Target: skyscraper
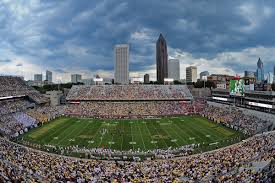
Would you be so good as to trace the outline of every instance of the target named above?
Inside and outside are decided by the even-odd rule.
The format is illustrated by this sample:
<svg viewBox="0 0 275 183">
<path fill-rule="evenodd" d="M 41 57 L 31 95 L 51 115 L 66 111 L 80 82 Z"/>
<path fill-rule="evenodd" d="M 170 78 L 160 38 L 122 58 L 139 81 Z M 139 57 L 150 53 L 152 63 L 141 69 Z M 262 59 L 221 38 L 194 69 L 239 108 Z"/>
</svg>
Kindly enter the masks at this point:
<svg viewBox="0 0 275 183">
<path fill-rule="evenodd" d="M 273 83 L 275 83 L 275 67 L 274 65 L 273 72 Z"/>
<path fill-rule="evenodd" d="M 72 74 L 71 77 L 71 82 L 75 84 L 79 82 L 81 82 L 82 78 L 83 77 L 79 74 Z"/>
<path fill-rule="evenodd" d="M 34 81 L 42 81 L 43 77 L 42 74 L 35 74 L 34 77 Z"/>
<path fill-rule="evenodd" d="M 208 71 L 204 71 L 200 73 L 200 80 L 203 80 L 205 76 L 206 77 L 210 75 Z"/>
<path fill-rule="evenodd" d="M 149 84 L 150 82 L 149 76 L 150 78 L 149 74 L 145 74 L 144 77 L 144 82 L 145 84 Z"/>
<path fill-rule="evenodd" d="M 180 78 L 180 64 L 178 59 L 170 59 L 168 62 L 168 78 L 173 78 L 174 80 L 178 80 L 179 82 Z"/>
<path fill-rule="evenodd" d="M 166 41 L 161 33 L 157 41 L 156 46 L 156 57 L 157 75 L 157 81 L 160 83 L 164 83 L 164 78 L 167 78 L 168 76 L 168 57 Z"/>
<path fill-rule="evenodd" d="M 267 75 L 267 82 L 268 84 L 272 84 L 274 79 L 273 77 L 273 73 L 272 72 L 268 72 Z"/>
<path fill-rule="evenodd" d="M 46 71 L 46 80 L 50 83 L 52 83 L 52 72 L 47 70 Z"/>
<path fill-rule="evenodd" d="M 197 82 L 197 67 L 195 66 L 189 66 L 191 67 L 186 67 L 186 83 Z"/>
<path fill-rule="evenodd" d="M 264 74 L 263 63 L 259 57 L 257 64 L 256 77 L 257 82 L 264 82 Z"/>
<path fill-rule="evenodd" d="M 129 45 L 127 44 L 121 44 L 119 45 L 115 45 L 115 51 L 114 49 L 115 55 L 115 75 L 114 82 L 117 84 L 129 84 Z"/>
<path fill-rule="evenodd" d="M 256 78 L 255 77 L 255 72 L 251 71 L 244 71 L 244 77 Z"/>
</svg>

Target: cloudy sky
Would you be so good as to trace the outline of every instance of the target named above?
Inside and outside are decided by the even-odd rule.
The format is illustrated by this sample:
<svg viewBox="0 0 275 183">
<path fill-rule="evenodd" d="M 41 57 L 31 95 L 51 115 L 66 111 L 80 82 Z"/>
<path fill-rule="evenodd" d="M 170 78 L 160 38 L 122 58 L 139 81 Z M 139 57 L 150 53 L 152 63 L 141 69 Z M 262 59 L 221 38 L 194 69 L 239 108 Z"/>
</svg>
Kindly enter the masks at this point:
<svg viewBox="0 0 275 183">
<path fill-rule="evenodd" d="M 210 1 L 176 0 L 172 1 L 164 0 L 140 0 L 136 1 L 108 0 L 83 0 L 79 1 L 73 0 L 47 0 L 43 1 L 35 0 L 0 0 L 0 74 L 13 74 L 22 75 L 27 79 L 32 79 L 34 73 L 45 73 L 46 69 L 54 71 L 54 80 L 69 81 L 70 73 L 80 73 L 86 78 L 93 77 L 96 73 L 103 77 L 112 77 L 114 63 L 113 48 L 115 44 L 130 43 L 130 76 L 141 76 L 145 73 L 149 73 L 151 77 L 155 79 L 155 43 L 160 33 L 164 35 L 168 44 L 169 58 L 179 58 L 181 63 L 181 78 L 185 78 L 185 66 L 196 65 L 199 72 L 207 70 L 211 73 L 230 74 L 243 74 L 244 70 L 256 71 L 256 63 L 259 56 L 264 63 L 265 72 L 271 71 L 275 63 L 275 1 L 244 1 L 216 0 Z"/>
</svg>

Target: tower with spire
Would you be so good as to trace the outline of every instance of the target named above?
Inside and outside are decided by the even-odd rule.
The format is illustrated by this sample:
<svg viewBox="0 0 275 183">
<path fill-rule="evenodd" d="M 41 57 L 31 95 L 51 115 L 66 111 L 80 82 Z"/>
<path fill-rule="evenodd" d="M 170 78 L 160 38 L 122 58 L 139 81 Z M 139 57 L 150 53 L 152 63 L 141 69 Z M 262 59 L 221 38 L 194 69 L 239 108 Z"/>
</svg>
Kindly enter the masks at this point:
<svg viewBox="0 0 275 183">
<path fill-rule="evenodd" d="M 156 43 L 156 55 L 157 77 L 157 81 L 160 83 L 164 83 L 164 78 L 167 78 L 168 76 L 168 59 L 167 46 L 166 41 L 162 34 L 160 34 L 158 39 Z"/>
<path fill-rule="evenodd" d="M 263 63 L 259 57 L 257 64 L 256 77 L 257 82 L 262 82 L 260 83 L 264 82 L 264 74 Z"/>
</svg>

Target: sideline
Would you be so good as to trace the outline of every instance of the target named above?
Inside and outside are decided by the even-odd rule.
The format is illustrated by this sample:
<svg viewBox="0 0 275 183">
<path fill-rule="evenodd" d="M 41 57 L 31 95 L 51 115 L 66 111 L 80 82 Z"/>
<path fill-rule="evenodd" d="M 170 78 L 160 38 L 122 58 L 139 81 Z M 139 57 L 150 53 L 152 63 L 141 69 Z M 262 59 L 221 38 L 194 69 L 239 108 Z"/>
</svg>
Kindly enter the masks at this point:
<svg viewBox="0 0 275 183">
<path fill-rule="evenodd" d="M 85 162 L 89 161 L 93 162 L 97 161 L 102 162 L 131 162 L 133 161 L 111 160 L 103 160 L 91 159 L 74 157 L 61 155 L 53 153 L 51 153 L 43 151 L 29 147 L 25 146 L 9 140 L 5 138 L 1 137 L 0 138 L 0 139 L 4 139 L 3 140 L 12 144 L 20 147 L 25 148 L 28 150 L 40 153 L 57 157 L 61 157 L 65 159 L 77 160 L 81 161 L 85 161 Z M 257 134 L 242 141 L 228 146 L 213 150 L 201 153 L 199 153 L 187 156 L 177 157 L 170 158 L 164 159 L 145 160 L 140 162 L 154 161 L 158 162 L 172 160 L 184 159 L 192 157 L 214 153 L 214 152 L 229 148 L 239 145 L 248 141 L 255 137 L 263 135 L 271 134 L 275 134 L 275 131 L 268 131 L 270 132 L 265 132 L 261 134 Z"/>
</svg>

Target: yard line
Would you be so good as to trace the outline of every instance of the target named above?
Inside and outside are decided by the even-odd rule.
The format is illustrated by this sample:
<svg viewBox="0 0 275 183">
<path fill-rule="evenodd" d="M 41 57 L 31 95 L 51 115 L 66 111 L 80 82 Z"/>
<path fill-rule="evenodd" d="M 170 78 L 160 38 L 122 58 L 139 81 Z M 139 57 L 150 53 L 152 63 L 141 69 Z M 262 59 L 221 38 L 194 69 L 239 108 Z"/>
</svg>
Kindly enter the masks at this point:
<svg viewBox="0 0 275 183">
<path fill-rule="evenodd" d="M 201 143 L 204 142 L 204 139 L 201 138 L 200 135 L 194 134 L 194 132 L 193 131 L 188 129 L 189 128 L 186 128 L 188 132 L 189 131 L 193 136 L 193 137 L 197 138 L 197 137 L 201 139 L 202 140 Z M 181 128 L 181 126 L 175 123 L 176 126 L 184 133 L 186 132 Z M 190 127 L 189 125 L 188 127 Z M 191 126 L 192 126 L 192 125 L 191 124 Z"/>
<path fill-rule="evenodd" d="M 166 147 L 169 148 L 169 147 L 165 141 L 166 140 L 160 139 L 161 140 L 165 143 Z M 161 135 L 157 129 L 157 128 L 154 128 L 154 130 L 159 134 L 157 135 Z M 156 127 L 157 124 L 155 124 L 155 127 Z"/>
<path fill-rule="evenodd" d="M 146 128 L 150 135 L 151 141 L 153 140 L 152 137 L 152 135 L 147 125 L 147 123 L 145 123 Z M 155 148 L 157 147 L 155 143 L 152 144 L 156 147 Z"/>
<path fill-rule="evenodd" d="M 94 134 L 93 139 L 94 143 L 96 141 L 96 137 L 95 139 L 97 133 L 98 133 L 99 130 L 101 126 L 100 122 L 99 125 L 100 126 L 96 126 L 97 128 Z M 88 144 L 89 149 L 91 146 L 93 149 L 94 144 Z M 94 124 L 91 123 L 92 125 L 96 125 Z M 95 123 L 97 122 L 98 124 L 97 120 Z M 97 145 L 96 147 L 98 147 Z M 93 121 L 93 123 L 94 123 L 94 122 Z M 93 127 L 94 127 L 95 126 L 93 126 Z"/>
<path fill-rule="evenodd" d="M 66 139 L 66 138 L 72 136 L 70 135 L 74 133 L 74 132 L 79 130 L 80 129 L 82 128 L 74 128 L 74 130 L 73 130 L 62 138 L 61 141 L 58 142 L 58 145 Z M 75 124 L 71 126 L 79 126 L 77 125 L 79 124 L 75 122 Z M 70 129 L 69 127 L 67 130 Z"/>
<path fill-rule="evenodd" d="M 211 138 L 209 139 L 212 139 L 212 136 L 216 138 L 216 139 L 210 141 L 216 142 L 214 141 L 217 141 L 219 138 L 219 140 L 223 138 L 225 138 L 223 137 L 225 136 L 221 137 L 217 135 L 216 134 L 217 131 L 216 130 L 212 130 L 214 131 L 213 135 L 211 132 Z M 202 130 L 200 131 L 207 132 L 204 134 L 209 135 L 208 132 L 210 131 L 207 131 L 203 128 L 199 128 Z M 201 121 L 201 119 L 197 119 L 197 121 Z M 209 122 L 207 123 L 213 123 L 211 122 L 207 121 Z M 216 123 L 215 126 L 218 126 Z M 205 126 L 207 126 L 206 124 Z"/>
<path fill-rule="evenodd" d="M 183 138 L 179 135 L 178 135 L 176 131 L 172 128 L 170 129 L 173 129 L 173 130 L 178 137 L 182 139 Z M 166 133 L 170 135 L 170 133 L 165 129 L 163 129 Z M 180 145 L 176 142 L 175 142 L 179 148 Z M 183 139 L 185 142 L 184 138 Z"/>
<path fill-rule="evenodd" d="M 204 132 L 202 132 L 202 128 L 196 124 L 197 125 L 192 125 L 189 127 L 193 130 L 191 131 L 196 133 L 196 131 L 200 133 L 200 134 L 197 135 L 197 137 L 201 139 L 203 143 L 204 142 L 208 142 L 207 143 L 209 142 L 207 138 L 205 136 Z M 200 135 L 201 133 L 204 137 L 202 139 L 202 136 Z M 199 130 L 197 130 L 198 127 Z M 195 121 L 197 121 L 196 119 Z M 194 127 L 195 126 L 197 127 Z"/>
<path fill-rule="evenodd" d="M 60 130 L 61 132 L 64 128 L 64 126 L 70 126 L 71 121 L 70 123 L 69 120 L 70 119 L 67 119 L 60 124 L 62 125 L 58 125 L 54 128 L 54 132 L 51 128 L 47 133 L 51 133 L 49 134 L 48 134 L 47 138 L 50 139 L 52 139 L 53 136 L 54 138 L 56 133 L 58 137 L 59 134 L 60 136 Z M 50 143 L 51 144 L 53 140 L 51 140 L 47 143 Z M 40 127 L 43 128 L 47 128 L 47 125 L 46 127 L 44 126 Z M 59 121 L 53 121 L 53 123 L 57 122 Z M 53 133 L 50 132 L 53 131 Z"/>
<path fill-rule="evenodd" d="M 129 122 L 131 131 L 132 141 L 130 142 L 133 142 L 133 138 L 132 129 L 132 124 L 130 123 Z M 134 144 L 132 144 L 133 149 L 134 151 Z"/>
<path fill-rule="evenodd" d="M 143 143 L 144 149 L 145 150 L 146 150 L 144 141 L 142 133 L 141 134 L 140 124 L 138 124 L 138 126 L 141 138 Z"/>
<path fill-rule="evenodd" d="M 123 133 L 121 136 L 122 140 L 121 145 L 121 152 L 123 149 L 123 140 L 124 142 Z M 122 131 L 124 134 L 124 123 L 122 121 Z"/>
</svg>

